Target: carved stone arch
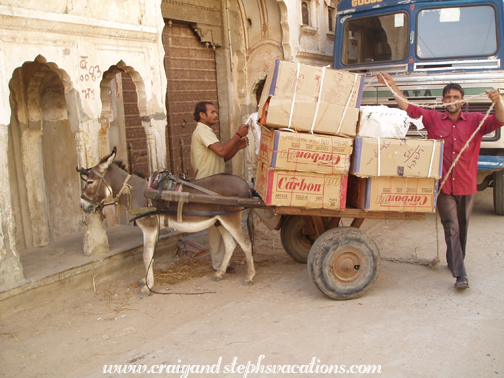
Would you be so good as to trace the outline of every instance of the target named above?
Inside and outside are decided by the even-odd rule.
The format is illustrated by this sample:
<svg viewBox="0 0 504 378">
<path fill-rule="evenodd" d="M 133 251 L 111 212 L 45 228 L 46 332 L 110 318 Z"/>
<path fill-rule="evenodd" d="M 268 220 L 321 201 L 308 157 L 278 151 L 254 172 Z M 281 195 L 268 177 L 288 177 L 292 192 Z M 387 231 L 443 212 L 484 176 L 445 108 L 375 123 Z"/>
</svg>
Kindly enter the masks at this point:
<svg viewBox="0 0 504 378">
<path fill-rule="evenodd" d="M 262 75 L 264 76 L 259 77 L 254 81 L 252 85 L 252 89 L 251 93 L 253 94 L 256 104 L 256 108 L 259 104 L 260 98 L 264 89 L 265 79 L 266 81 L 266 75 Z"/>
<path fill-rule="evenodd" d="M 44 56 L 39 54 L 35 59 L 34 61 L 39 63 L 46 64 L 51 70 L 57 74 L 62 83 L 64 88 L 64 92 L 67 93 L 71 91 L 73 87 L 73 84 L 70 77 L 64 69 L 59 68 L 59 67 L 56 63 L 52 62 L 47 62 L 47 60 Z"/>
<path fill-rule="evenodd" d="M 284 58 L 286 60 L 291 60 L 294 58 L 292 55 L 293 50 L 290 41 L 290 31 L 288 19 L 288 8 L 287 4 L 285 0 L 277 0 L 278 5 L 280 10 L 281 17 L 282 39 L 282 43 Z"/>
<path fill-rule="evenodd" d="M 15 214 L 16 236 L 20 243 L 20 249 L 45 246 L 60 236 L 77 231 L 80 227 L 79 184 L 75 171 L 77 160 L 75 133 L 69 122 L 69 105 L 66 101 L 67 94 L 73 90 L 69 75 L 55 63 L 48 62 L 44 56 L 39 55 L 32 61 L 26 62 L 16 69 L 9 83 L 11 94 L 11 119 L 9 127 L 8 165 L 11 176 L 10 182 L 11 204 Z"/>
<path fill-rule="evenodd" d="M 117 65 L 117 67 L 122 69 L 131 76 L 132 79 L 135 84 L 138 97 L 138 106 L 141 116 L 147 116 L 147 98 L 144 81 L 140 74 L 132 67 L 127 65 L 121 60 Z"/>
<path fill-rule="evenodd" d="M 284 53 L 280 44 L 269 41 L 270 42 L 264 43 L 250 54 L 248 61 L 248 70 L 250 79 L 250 85 L 248 89 L 249 93 L 257 95 L 258 85 L 262 80 L 264 82 L 270 67 L 274 64 L 277 59 L 283 60 Z M 252 102 L 257 102 L 256 98 L 252 98 Z M 258 106 L 258 103 L 254 105 Z"/>
<path fill-rule="evenodd" d="M 102 109 L 100 117 L 99 152 L 101 156 L 105 156 L 114 145 L 118 148 L 117 158 L 126 164 L 130 173 L 136 171 L 148 176 L 151 170 L 151 157 L 155 153 L 148 140 L 153 138 L 149 121 L 143 121 L 149 118 L 147 112 L 147 99 L 144 80 L 136 70 L 121 60 L 103 73 L 102 80 L 100 84 L 100 97 L 102 105 Z"/>
</svg>

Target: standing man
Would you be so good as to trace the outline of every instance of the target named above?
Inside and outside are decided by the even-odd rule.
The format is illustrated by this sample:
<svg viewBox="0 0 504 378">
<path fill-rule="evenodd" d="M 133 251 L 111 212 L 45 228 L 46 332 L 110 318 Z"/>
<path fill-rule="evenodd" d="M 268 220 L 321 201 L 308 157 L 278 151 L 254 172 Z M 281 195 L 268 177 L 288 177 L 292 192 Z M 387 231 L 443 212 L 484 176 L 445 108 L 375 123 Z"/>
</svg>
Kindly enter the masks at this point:
<svg viewBox="0 0 504 378">
<path fill-rule="evenodd" d="M 466 249 L 467 233 L 469 221 L 477 191 L 477 166 L 482 136 L 504 126 L 504 110 L 499 93 L 496 89 L 485 91 L 489 98 L 495 105 L 495 115 L 489 116 L 462 154 L 446 180 L 438 197 L 437 205 L 444 231 L 447 248 L 446 255 L 448 266 L 456 280 L 455 287 L 461 289 L 468 288 L 469 284 L 464 264 Z M 423 122 L 428 134 L 428 138 L 433 139 L 443 140 L 444 144 L 442 177 L 445 178 L 455 159 L 484 118 L 484 114 L 478 113 L 465 113 L 461 111 L 464 95 L 464 91 L 459 84 L 452 83 L 444 86 L 442 102 L 448 104 L 456 102 L 455 104 L 447 105 L 445 113 L 422 108 L 409 104 L 406 97 L 401 93 L 391 76 L 383 71 L 376 75 L 380 83 L 387 84 L 393 91 L 394 97 L 401 109 L 405 110 L 410 117 L 415 118 L 423 117 Z"/>
<path fill-rule="evenodd" d="M 191 148 L 191 164 L 196 175 L 195 179 L 199 179 L 216 174 L 225 173 L 225 163 L 236 155 L 238 151 L 247 147 L 248 143 L 246 136 L 248 132 L 248 125 L 241 125 L 236 133 L 226 143 L 221 143 L 210 127 L 217 123 L 218 117 L 217 110 L 211 102 L 200 102 L 195 106 L 194 118 L 197 123 L 196 128 L 192 135 Z M 210 257 L 211 255 L 213 270 L 217 270 L 221 264 L 225 251 L 224 242 L 218 227 L 211 226 L 208 230 Z M 227 273 L 236 273 L 233 267 L 227 267 Z"/>
</svg>

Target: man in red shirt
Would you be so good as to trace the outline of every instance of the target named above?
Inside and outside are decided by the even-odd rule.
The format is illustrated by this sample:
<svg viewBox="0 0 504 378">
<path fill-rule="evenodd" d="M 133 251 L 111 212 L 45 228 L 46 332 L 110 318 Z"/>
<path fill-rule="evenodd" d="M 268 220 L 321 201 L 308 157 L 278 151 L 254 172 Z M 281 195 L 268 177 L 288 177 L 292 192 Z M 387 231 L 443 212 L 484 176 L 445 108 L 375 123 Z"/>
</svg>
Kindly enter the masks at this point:
<svg viewBox="0 0 504 378">
<path fill-rule="evenodd" d="M 438 196 L 437 206 L 444 229 L 447 248 L 446 257 L 448 266 L 456 279 L 455 288 L 469 288 L 467 275 L 464 264 L 469 219 L 471 214 L 477 189 L 477 166 L 482 136 L 504 126 L 504 110 L 499 93 L 496 89 L 485 91 L 489 98 L 495 105 L 495 115 L 488 117 L 462 154 L 445 181 Z M 423 117 L 423 121 L 429 139 L 444 140 L 442 180 L 444 180 L 454 161 L 469 139 L 484 118 L 484 114 L 478 113 L 464 113 L 460 110 L 464 104 L 463 100 L 464 92 L 460 85 L 453 83 L 446 85 L 443 91 L 442 102 L 448 104 L 456 102 L 455 104 L 447 105 L 445 114 L 435 110 L 424 109 L 410 104 L 398 88 L 391 76 L 383 71 L 376 75 L 380 83 L 387 84 L 394 91 L 393 95 L 400 108 L 406 111 L 410 117 L 415 118 Z"/>
</svg>

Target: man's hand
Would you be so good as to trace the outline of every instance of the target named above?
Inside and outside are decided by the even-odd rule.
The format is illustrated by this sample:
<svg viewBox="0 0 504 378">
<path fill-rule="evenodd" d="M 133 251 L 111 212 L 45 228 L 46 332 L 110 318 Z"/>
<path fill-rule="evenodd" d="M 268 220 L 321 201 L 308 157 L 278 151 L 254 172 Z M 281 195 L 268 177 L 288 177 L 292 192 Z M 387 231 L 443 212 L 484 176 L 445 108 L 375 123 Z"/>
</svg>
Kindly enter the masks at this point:
<svg viewBox="0 0 504 378">
<path fill-rule="evenodd" d="M 247 137 L 243 137 L 245 138 L 240 139 L 238 143 L 238 149 L 240 150 L 245 148 L 249 145 L 249 141 Z"/>
<path fill-rule="evenodd" d="M 237 132 L 242 138 L 246 136 L 248 133 L 249 127 L 250 126 L 246 124 L 242 124 L 239 128 Z"/>
<path fill-rule="evenodd" d="M 395 99 L 399 106 L 402 110 L 406 110 L 409 104 L 406 98 L 399 89 L 391 75 L 385 72 L 380 71 L 380 72 L 373 75 L 377 78 L 380 83 L 386 85 L 391 89 Z"/>
<path fill-rule="evenodd" d="M 489 99 L 494 103 L 501 100 L 500 99 L 501 97 L 498 90 L 496 89 L 491 89 L 493 90 L 488 90 L 484 92 L 487 94 Z"/>
<path fill-rule="evenodd" d="M 504 107 L 502 103 L 500 94 L 498 90 L 496 89 L 491 89 L 493 90 L 488 90 L 484 92 L 488 95 L 488 97 L 495 105 L 495 116 L 499 122 L 504 123 Z"/>
<path fill-rule="evenodd" d="M 374 75 L 378 80 L 381 84 L 386 85 L 393 86 L 395 83 L 392 77 L 388 73 L 379 71 L 381 72 L 374 74 Z"/>
</svg>

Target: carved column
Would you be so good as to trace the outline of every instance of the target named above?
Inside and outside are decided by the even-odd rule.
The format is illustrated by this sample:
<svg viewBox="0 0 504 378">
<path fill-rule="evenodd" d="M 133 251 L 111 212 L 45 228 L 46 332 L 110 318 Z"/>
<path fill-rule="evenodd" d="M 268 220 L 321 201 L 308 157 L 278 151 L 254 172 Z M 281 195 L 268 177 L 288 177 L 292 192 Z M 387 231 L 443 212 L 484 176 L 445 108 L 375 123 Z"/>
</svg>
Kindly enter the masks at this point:
<svg viewBox="0 0 504 378">
<path fill-rule="evenodd" d="M 9 177 L 8 164 L 0 164 L 0 291 L 7 290 L 18 285 L 24 281 L 24 276 L 23 269 L 17 249 L 14 214 L 13 216 L 11 196 L 9 185 Z M 7 163 L 8 159 L 8 127 L 4 125 L 0 125 L 0 161 Z"/>
</svg>

